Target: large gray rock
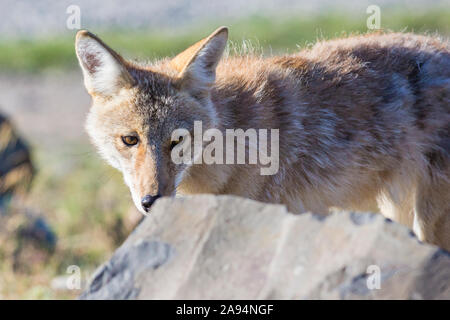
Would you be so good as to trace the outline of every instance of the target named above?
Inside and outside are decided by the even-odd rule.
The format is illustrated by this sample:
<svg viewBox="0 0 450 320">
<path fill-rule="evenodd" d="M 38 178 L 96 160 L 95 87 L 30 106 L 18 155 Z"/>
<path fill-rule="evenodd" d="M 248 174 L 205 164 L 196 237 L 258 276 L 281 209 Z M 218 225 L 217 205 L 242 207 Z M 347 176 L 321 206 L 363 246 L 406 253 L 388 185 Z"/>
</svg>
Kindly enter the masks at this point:
<svg viewBox="0 0 450 320">
<path fill-rule="evenodd" d="M 100 267 L 88 289 L 81 295 L 82 299 L 355 299 L 450 299 L 450 255 L 434 246 L 419 243 L 408 229 L 379 215 L 350 213 L 346 212 L 334 214 L 325 218 L 310 214 L 298 215 L 289 214 L 283 206 L 265 204 L 241 198 L 226 196 L 204 196 L 158 200 L 152 212 L 130 236 L 107 263 Z M 378 275 L 380 287 L 376 290 Z"/>
</svg>

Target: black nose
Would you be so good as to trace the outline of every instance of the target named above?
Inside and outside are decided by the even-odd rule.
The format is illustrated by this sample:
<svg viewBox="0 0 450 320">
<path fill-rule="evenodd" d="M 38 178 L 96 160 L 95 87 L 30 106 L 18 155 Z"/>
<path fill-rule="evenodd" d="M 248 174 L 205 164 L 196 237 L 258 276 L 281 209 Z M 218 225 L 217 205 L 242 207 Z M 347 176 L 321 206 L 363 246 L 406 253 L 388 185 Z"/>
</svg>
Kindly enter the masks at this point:
<svg viewBox="0 0 450 320">
<path fill-rule="evenodd" d="M 141 201 L 142 206 L 145 211 L 148 212 L 150 208 L 157 198 L 161 197 L 159 194 L 154 196 L 148 195 L 144 196 Z"/>
</svg>

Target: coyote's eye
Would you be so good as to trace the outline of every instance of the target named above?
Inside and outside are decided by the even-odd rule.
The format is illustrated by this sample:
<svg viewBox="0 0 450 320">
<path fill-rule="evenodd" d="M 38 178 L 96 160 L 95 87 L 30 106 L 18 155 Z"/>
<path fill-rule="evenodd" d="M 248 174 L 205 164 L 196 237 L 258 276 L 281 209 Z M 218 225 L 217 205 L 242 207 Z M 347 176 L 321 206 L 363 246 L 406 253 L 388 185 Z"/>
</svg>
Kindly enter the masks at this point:
<svg viewBox="0 0 450 320">
<path fill-rule="evenodd" d="M 138 138 L 135 136 L 122 136 L 122 140 L 125 145 L 129 146 L 133 146 L 137 144 L 138 142 Z"/>
<path fill-rule="evenodd" d="M 171 150 L 184 139 L 183 138 L 181 135 L 177 140 L 172 140 L 170 146 L 170 150 Z"/>
</svg>

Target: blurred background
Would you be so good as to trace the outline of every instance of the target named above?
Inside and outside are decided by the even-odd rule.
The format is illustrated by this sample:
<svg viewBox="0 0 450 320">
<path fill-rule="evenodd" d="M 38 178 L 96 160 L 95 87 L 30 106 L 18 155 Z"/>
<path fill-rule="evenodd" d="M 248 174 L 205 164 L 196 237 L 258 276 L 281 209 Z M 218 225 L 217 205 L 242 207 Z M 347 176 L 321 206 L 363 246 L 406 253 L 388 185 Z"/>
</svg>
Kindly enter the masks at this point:
<svg viewBox="0 0 450 320">
<path fill-rule="evenodd" d="M 133 207 L 128 190 L 124 185 L 118 172 L 108 167 L 97 155 L 89 143 L 83 127 L 90 100 L 84 88 L 73 45 L 78 21 L 80 28 L 96 33 L 108 44 L 126 57 L 149 60 L 177 53 L 222 25 L 230 27 L 230 39 L 238 46 L 252 44 L 266 55 L 292 53 L 320 39 L 328 39 L 355 33 L 368 33 L 367 20 L 371 14 L 365 11 L 370 4 L 380 7 L 381 29 L 433 34 L 437 33 L 448 38 L 450 32 L 450 0 L 403 1 L 279 0 L 249 0 L 207 1 L 169 0 L 139 1 L 73 0 L 51 1 L 0 0 L 0 299 L 63 299 L 76 297 L 80 292 L 77 288 L 70 290 L 67 285 L 75 265 L 81 276 L 81 288 L 95 269 L 117 248 L 142 218 Z"/>
</svg>

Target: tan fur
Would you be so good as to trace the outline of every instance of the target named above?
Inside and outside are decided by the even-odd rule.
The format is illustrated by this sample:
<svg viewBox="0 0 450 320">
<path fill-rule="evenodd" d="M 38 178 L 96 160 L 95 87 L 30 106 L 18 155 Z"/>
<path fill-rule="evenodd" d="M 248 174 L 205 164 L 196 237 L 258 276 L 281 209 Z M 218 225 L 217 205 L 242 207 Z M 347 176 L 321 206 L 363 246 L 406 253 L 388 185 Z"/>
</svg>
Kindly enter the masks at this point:
<svg viewBox="0 0 450 320">
<path fill-rule="evenodd" d="M 163 195 L 205 193 L 238 195 L 262 201 L 285 204 L 292 213 L 309 211 L 324 214 L 335 208 L 363 211 L 380 211 L 385 216 L 410 226 L 421 239 L 450 249 L 450 51 L 448 42 L 434 37 L 398 33 L 372 34 L 321 42 L 294 55 L 266 58 L 254 55 L 230 56 L 219 61 L 226 39 L 226 29 L 221 28 L 171 60 L 163 60 L 150 66 L 142 66 L 123 61 L 115 52 L 114 57 L 128 72 L 124 79 L 132 78 L 131 85 L 116 89 L 116 94 L 107 97 L 93 93 L 94 101 L 87 123 L 88 132 L 104 157 L 123 172 L 137 206 L 144 195 L 159 193 Z M 179 126 L 192 130 L 194 120 L 203 120 L 204 129 L 249 128 L 280 129 L 280 171 L 274 176 L 260 176 L 259 165 L 174 165 L 169 156 L 170 133 Z M 139 146 L 133 149 L 122 148 L 120 136 L 136 132 L 141 140 Z M 78 39 L 95 39 L 85 32 L 78 35 Z M 78 52 L 81 66 L 86 70 L 85 57 Z"/>
</svg>

